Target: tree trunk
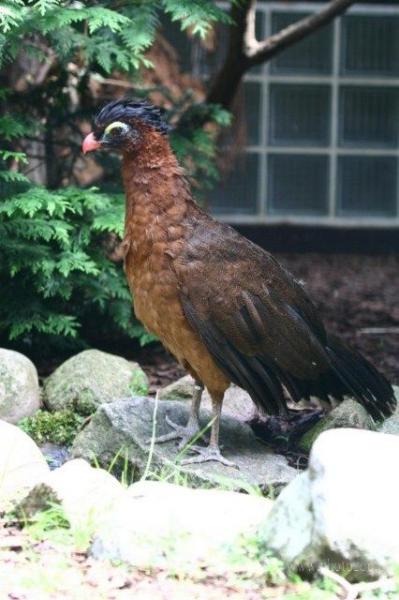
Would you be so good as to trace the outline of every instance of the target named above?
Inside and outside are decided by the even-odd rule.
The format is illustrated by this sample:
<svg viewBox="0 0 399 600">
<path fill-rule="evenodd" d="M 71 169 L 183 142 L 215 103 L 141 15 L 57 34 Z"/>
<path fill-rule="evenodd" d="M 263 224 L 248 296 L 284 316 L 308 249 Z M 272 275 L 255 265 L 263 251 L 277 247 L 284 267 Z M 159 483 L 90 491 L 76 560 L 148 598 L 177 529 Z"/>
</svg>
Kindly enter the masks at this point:
<svg viewBox="0 0 399 600">
<path fill-rule="evenodd" d="M 206 102 L 212 104 L 218 104 L 225 108 L 229 109 L 237 92 L 242 79 L 248 68 L 247 62 L 244 57 L 238 62 L 234 56 L 232 60 L 227 60 L 224 64 L 211 85 L 211 86 L 206 98 Z"/>
</svg>

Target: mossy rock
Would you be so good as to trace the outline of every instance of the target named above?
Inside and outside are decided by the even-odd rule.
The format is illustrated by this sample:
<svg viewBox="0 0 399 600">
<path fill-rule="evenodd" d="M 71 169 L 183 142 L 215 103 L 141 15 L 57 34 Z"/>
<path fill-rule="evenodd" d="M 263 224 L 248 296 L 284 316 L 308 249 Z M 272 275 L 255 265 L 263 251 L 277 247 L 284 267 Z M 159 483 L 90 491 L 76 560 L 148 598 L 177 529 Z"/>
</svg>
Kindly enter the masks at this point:
<svg viewBox="0 0 399 600">
<path fill-rule="evenodd" d="M 375 430 L 376 428 L 374 421 L 365 408 L 353 399 L 346 399 L 323 418 L 313 427 L 303 435 L 298 445 L 304 451 L 309 452 L 316 438 L 323 432 L 331 429 L 342 428 L 349 428 L 371 430 Z"/>
<path fill-rule="evenodd" d="M 195 382 L 191 375 L 186 375 L 164 387 L 159 391 L 159 400 L 191 400 L 193 394 Z"/>
<path fill-rule="evenodd" d="M 46 380 L 44 387 L 44 400 L 46 405 L 51 411 L 72 410 L 83 416 L 91 415 L 99 405 L 135 395 L 145 395 L 148 390 L 148 381 L 146 375 L 137 363 L 130 362 L 121 357 L 96 350 L 86 350 L 67 360 Z"/>
</svg>

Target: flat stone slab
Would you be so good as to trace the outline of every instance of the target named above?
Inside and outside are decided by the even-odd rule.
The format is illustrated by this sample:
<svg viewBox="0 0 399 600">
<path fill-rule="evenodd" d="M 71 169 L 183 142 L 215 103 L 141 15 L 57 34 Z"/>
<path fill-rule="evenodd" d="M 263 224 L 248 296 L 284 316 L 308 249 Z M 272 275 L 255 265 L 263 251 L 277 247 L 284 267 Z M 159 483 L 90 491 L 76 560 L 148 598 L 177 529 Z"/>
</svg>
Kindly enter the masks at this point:
<svg viewBox="0 0 399 600">
<path fill-rule="evenodd" d="M 153 398 L 137 397 L 102 405 L 97 411 L 86 428 L 78 435 L 72 448 L 73 456 L 97 461 L 104 466 L 111 464 L 117 454 L 127 457 L 137 477 L 142 475 L 149 462 L 150 440 L 154 433 L 158 436 L 169 432 L 170 428 L 166 422 L 166 417 L 180 425 L 185 425 L 188 419 L 189 405 L 178 401 L 158 402 L 157 407 Z M 228 467 L 216 462 L 187 465 L 180 465 L 180 459 L 191 455 L 179 452 L 174 441 L 153 445 L 150 471 L 155 472 L 166 466 L 171 477 L 175 473 L 184 475 L 192 483 L 207 483 L 212 487 L 223 485 L 230 489 L 244 489 L 250 486 L 259 486 L 264 490 L 273 489 L 277 491 L 297 475 L 297 470 L 289 466 L 285 457 L 277 454 L 256 439 L 249 426 L 226 415 L 221 421 L 220 440 L 224 456 L 238 465 L 238 469 Z M 204 429 L 212 418 L 211 413 L 203 409 L 201 413 L 201 425 Z M 154 428 L 154 418 L 156 408 L 156 425 Z"/>
</svg>

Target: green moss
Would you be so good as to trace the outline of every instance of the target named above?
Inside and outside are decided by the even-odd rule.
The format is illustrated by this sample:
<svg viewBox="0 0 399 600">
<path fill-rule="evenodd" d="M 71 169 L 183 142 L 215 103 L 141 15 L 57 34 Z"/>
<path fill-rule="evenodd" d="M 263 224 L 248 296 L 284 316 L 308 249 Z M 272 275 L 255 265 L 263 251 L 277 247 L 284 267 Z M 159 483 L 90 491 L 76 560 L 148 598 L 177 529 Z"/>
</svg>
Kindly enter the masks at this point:
<svg viewBox="0 0 399 600">
<path fill-rule="evenodd" d="M 74 413 L 70 410 L 66 410 L 52 413 L 40 409 L 34 416 L 25 418 L 18 422 L 18 426 L 33 439 L 36 443 L 41 444 L 47 442 L 66 445 L 71 445 L 84 420 L 83 417 Z"/>
<path fill-rule="evenodd" d="M 93 392 L 91 389 L 87 388 L 79 391 L 79 396 L 75 399 L 73 403 L 74 407 L 74 412 L 82 416 L 86 417 L 91 415 L 97 410 L 98 406 L 95 401 L 95 397 Z"/>
<path fill-rule="evenodd" d="M 147 396 L 149 389 L 148 382 L 145 373 L 140 369 L 136 369 L 133 374 L 129 384 L 129 388 L 132 394 L 140 396 Z"/>
</svg>

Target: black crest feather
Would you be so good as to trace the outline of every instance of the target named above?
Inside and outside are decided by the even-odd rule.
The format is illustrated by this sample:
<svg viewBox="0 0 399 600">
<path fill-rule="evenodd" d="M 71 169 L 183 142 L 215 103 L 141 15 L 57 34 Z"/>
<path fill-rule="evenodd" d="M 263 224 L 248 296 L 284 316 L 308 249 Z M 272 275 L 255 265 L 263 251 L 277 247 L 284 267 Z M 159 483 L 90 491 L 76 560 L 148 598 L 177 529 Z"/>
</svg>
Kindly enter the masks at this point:
<svg viewBox="0 0 399 600">
<path fill-rule="evenodd" d="M 131 99 L 124 99 L 111 102 L 104 106 L 98 113 L 95 118 L 94 123 L 96 129 L 102 129 L 108 124 L 114 121 L 129 121 L 133 119 L 138 119 L 157 130 L 160 133 L 164 135 L 168 133 L 169 128 L 165 121 L 163 120 L 160 109 L 146 101 Z"/>
</svg>

